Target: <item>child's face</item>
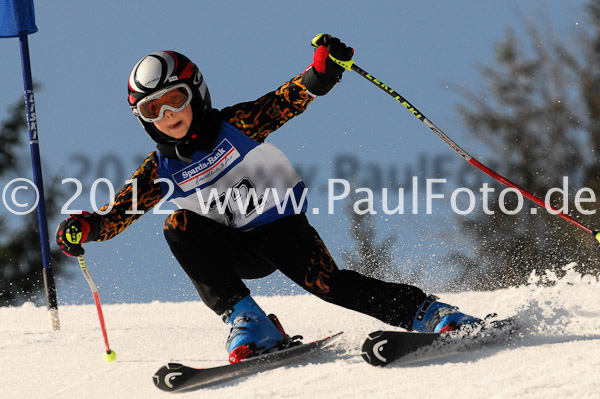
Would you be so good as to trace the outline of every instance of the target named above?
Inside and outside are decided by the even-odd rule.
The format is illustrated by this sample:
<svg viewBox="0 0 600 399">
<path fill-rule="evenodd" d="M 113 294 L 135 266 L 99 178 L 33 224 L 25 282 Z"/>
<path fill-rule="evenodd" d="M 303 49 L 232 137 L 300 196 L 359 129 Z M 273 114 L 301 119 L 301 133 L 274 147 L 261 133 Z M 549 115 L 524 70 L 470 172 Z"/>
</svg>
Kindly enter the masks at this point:
<svg viewBox="0 0 600 399">
<path fill-rule="evenodd" d="M 177 139 L 181 139 L 187 134 L 188 130 L 191 125 L 193 116 L 191 104 L 182 110 L 175 113 L 169 110 L 165 110 L 163 118 L 158 121 L 153 122 L 155 127 L 161 132 L 170 137 Z"/>
</svg>

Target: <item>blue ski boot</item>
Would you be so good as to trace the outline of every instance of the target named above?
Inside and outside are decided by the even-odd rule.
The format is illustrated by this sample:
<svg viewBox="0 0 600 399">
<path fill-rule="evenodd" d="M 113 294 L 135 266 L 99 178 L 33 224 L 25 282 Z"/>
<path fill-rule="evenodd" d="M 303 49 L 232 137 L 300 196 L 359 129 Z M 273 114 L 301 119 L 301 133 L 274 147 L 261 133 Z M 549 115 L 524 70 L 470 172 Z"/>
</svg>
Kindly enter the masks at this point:
<svg viewBox="0 0 600 399">
<path fill-rule="evenodd" d="M 412 327 L 414 331 L 421 332 L 431 332 L 442 333 L 455 330 L 467 325 L 473 325 L 482 322 L 482 320 L 460 312 L 458 308 L 444 303 L 438 302 L 436 296 L 430 294 L 420 307 L 414 320 Z"/>
<path fill-rule="evenodd" d="M 226 343 L 226 347 L 229 354 L 229 363 L 236 363 L 246 358 L 267 352 L 271 349 L 285 343 L 288 338 L 274 315 L 267 316 L 254 300 L 248 295 L 238 302 L 228 311 L 222 315 L 223 320 L 232 326 Z"/>
</svg>

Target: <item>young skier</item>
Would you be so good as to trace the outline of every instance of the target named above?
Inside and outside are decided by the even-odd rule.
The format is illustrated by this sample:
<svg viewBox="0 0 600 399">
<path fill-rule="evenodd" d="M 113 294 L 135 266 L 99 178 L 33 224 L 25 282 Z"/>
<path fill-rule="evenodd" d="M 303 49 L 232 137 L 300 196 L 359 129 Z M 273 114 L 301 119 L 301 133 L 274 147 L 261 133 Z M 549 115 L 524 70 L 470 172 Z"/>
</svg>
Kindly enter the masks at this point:
<svg viewBox="0 0 600 399">
<path fill-rule="evenodd" d="M 117 235 L 142 215 L 131 210 L 147 212 L 166 197 L 180 208 L 166 218 L 163 233 L 172 252 L 193 283 L 204 303 L 232 327 L 226 345 L 231 363 L 286 345 L 288 338 L 275 317 L 268 317 L 253 299 L 243 280 L 265 277 L 277 269 L 307 291 L 326 301 L 373 316 L 391 325 L 420 332 L 444 332 L 479 321 L 413 286 L 386 282 L 364 276 L 354 271 L 339 269 L 316 231 L 309 223 L 305 214 L 306 203 L 298 210 L 286 197 L 302 198 L 305 186 L 282 152 L 265 141 L 268 135 L 305 110 L 315 97 L 325 95 L 340 81 L 344 69 L 333 62 L 328 55 L 346 61 L 352 58 L 354 50 L 330 35 L 322 35 L 318 40 L 312 63 L 303 73 L 255 101 L 242 103 L 219 110 L 213 109 L 208 88 L 198 67 L 185 56 L 173 51 L 160 51 L 147 55 L 136 64 L 129 77 L 128 101 L 132 111 L 157 146 L 132 176 L 138 183 L 125 185 L 113 199 L 111 211 L 103 215 L 86 212 L 71 216 L 59 225 L 56 234 L 57 243 L 67 255 L 78 256 L 84 253 L 81 243 L 107 240 Z M 80 231 L 80 235 L 71 234 L 73 228 Z"/>
</svg>

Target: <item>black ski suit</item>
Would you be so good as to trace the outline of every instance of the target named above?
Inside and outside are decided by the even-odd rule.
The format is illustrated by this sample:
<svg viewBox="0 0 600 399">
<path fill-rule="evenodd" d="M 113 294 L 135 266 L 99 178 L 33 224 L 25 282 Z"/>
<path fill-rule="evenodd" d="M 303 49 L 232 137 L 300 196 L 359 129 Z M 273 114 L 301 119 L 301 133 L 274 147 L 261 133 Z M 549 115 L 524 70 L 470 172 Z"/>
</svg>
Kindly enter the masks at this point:
<svg viewBox="0 0 600 399">
<path fill-rule="evenodd" d="M 303 213 L 290 215 L 249 230 L 234 229 L 187 209 L 180 209 L 167 217 L 164 226 L 165 237 L 174 255 L 192 281 L 206 305 L 220 316 L 240 299 L 250 293 L 242 279 L 253 279 L 265 277 L 277 269 L 307 291 L 329 302 L 370 315 L 389 324 L 410 330 L 417 310 L 427 296 L 421 289 L 410 285 L 386 282 L 364 276 L 354 271 L 339 269 L 317 232 L 310 224 Z M 203 116 L 206 129 L 199 133 L 198 148 L 212 146 L 216 135 L 215 128 L 222 120 L 227 122 L 255 141 L 263 142 L 267 136 L 295 116 L 303 112 L 314 98 L 306 90 L 299 75 L 287 82 L 275 91 L 267 94 L 255 101 L 238 104 L 219 111 L 214 110 Z M 132 208 L 132 200 L 136 197 L 138 210 L 149 211 L 163 198 L 163 190 L 155 181 L 158 177 L 158 154 L 153 151 L 131 178 L 137 180 L 137 194 L 132 193 L 133 186 L 129 184 L 122 188 L 114 198 L 111 211 L 105 215 L 95 213 L 86 219 L 91 223 L 90 241 L 104 241 L 117 235 L 138 218 L 140 214 L 126 214 Z M 162 157 L 176 157 L 171 148 L 158 145 Z"/>
</svg>

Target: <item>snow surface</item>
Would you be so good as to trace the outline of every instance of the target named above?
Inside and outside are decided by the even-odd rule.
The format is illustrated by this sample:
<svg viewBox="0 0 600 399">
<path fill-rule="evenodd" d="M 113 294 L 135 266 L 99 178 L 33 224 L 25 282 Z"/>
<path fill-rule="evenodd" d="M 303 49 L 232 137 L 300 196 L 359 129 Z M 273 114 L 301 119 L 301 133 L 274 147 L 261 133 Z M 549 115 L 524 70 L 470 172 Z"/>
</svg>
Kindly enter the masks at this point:
<svg viewBox="0 0 600 399">
<path fill-rule="evenodd" d="M 224 342 L 229 329 L 200 302 L 103 305 L 110 345 L 119 355 L 114 363 L 106 363 L 102 357 L 104 345 L 95 308 L 91 305 L 59 307 L 61 331 L 50 331 L 47 309 L 28 303 L 20 307 L 0 308 L 0 398 L 82 398 L 93 399 L 190 397 L 217 398 L 434 398 L 447 397 L 493 398 L 600 398 L 600 282 L 595 278 L 579 275 L 567 267 L 567 275 L 560 279 L 548 273 L 532 277 L 528 286 L 490 292 L 469 292 L 440 295 L 443 300 L 461 307 L 465 312 L 481 316 L 495 310 L 502 317 L 516 315 L 522 326 L 522 336 L 515 345 L 490 347 L 456 354 L 442 360 L 421 361 L 410 365 L 391 365 L 385 368 L 371 367 L 360 358 L 360 347 L 365 336 L 373 330 L 389 327 L 375 319 L 334 306 L 308 295 L 264 297 L 255 298 L 265 310 L 277 314 L 289 334 L 301 333 L 308 342 L 341 330 L 346 332 L 333 348 L 307 361 L 298 361 L 287 367 L 267 371 L 231 382 L 181 394 L 164 393 L 153 386 L 152 373 L 169 360 L 199 367 L 222 365 L 226 358 Z"/>
</svg>

